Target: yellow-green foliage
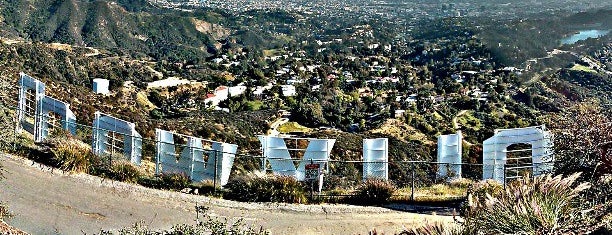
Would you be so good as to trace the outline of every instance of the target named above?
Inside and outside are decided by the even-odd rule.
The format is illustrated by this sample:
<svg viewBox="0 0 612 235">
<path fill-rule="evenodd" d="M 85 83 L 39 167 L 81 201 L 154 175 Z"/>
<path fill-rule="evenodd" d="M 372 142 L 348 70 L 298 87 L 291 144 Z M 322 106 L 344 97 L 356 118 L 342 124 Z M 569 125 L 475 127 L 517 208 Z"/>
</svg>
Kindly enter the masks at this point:
<svg viewBox="0 0 612 235">
<path fill-rule="evenodd" d="M 472 111 L 471 111 L 457 118 L 457 122 L 463 127 L 468 127 L 474 130 L 479 130 L 482 128 L 482 124 L 480 120 L 474 116 Z"/>
<path fill-rule="evenodd" d="M 494 180 L 483 180 L 472 185 L 472 187 L 470 191 L 470 195 L 476 198 L 473 199 L 476 200 L 481 201 L 486 199 L 486 195 L 498 196 L 499 195 L 504 192 L 503 191 L 503 185 L 498 182 Z"/>
<path fill-rule="evenodd" d="M 587 72 L 592 73 L 596 73 L 598 72 L 590 68 L 583 65 L 577 64 L 575 64 L 571 69 L 571 70 Z"/>
<path fill-rule="evenodd" d="M 278 131 L 282 133 L 301 132 L 308 132 L 311 130 L 308 128 L 303 126 L 296 122 L 288 122 L 281 125 L 277 128 Z"/>
</svg>

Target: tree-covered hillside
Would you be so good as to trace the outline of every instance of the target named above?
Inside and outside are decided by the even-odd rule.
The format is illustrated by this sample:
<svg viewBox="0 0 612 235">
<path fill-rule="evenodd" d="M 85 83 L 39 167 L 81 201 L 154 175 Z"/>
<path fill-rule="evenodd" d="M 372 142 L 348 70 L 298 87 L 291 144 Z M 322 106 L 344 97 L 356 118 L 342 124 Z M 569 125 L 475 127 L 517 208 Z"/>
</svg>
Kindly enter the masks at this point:
<svg viewBox="0 0 612 235">
<path fill-rule="evenodd" d="M 39 0 L 33 1 L 17 0 L 15 1 L 1 1 L 0 6 L 0 29 L 7 38 L 16 37 L 35 42 L 54 42 L 111 49 L 131 54 L 175 61 L 190 60 L 198 60 L 209 55 L 209 51 L 214 51 L 218 40 L 224 40 L 229 34 L 228 30 L 220 26 L 207 22 L 208 14 L 215 15 L 215 12 L 196 14 L 191 14 L 159 9 L 151 6 L 145 1 L 126 0 L 117 2 L 101 0 L 91 1 L 67 0 L 59 0 L 49 1 Z"/>
</svg>

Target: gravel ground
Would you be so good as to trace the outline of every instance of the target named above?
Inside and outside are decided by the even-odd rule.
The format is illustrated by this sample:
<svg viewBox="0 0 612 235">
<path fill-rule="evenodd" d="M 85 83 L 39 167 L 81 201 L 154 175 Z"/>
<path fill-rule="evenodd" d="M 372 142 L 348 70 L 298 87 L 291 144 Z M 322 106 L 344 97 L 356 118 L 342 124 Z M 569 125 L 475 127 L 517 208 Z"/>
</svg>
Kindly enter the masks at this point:
<svg viewBox="0 0 612 235">
<path fill-rule="evenodd" d="M 19 157 L 3 154 L 0 158 L 0 163 L 4 166 L 6 179 L 0 181 L 0 201 L 5 201 L 15 216 L 6 222 L 29 233 L 36 234 L 70 234 L 95 233 L 101 230 L 113 230 L 130 226 L 142 220 L 154 229 L 169 229 L 172 225 L 182 223 L 192 223 L 195 219 L 195 205 L 204 205 L 210 208 L 212 216 L 230 218 L 244 218 L 247 223 L 263 227 L 275 234 L 366 234 L 373 229 L 390 234 L 428 222 L 451 222 L 453 217 L 427 214 L 417 214 L 377 207 L 367 207 L 347 205 L 304 205 L 277 203 L 246 203 L 148 188 L 137 185 L 108 180 L 85 174 L 68 174 Z"/>
</svg>

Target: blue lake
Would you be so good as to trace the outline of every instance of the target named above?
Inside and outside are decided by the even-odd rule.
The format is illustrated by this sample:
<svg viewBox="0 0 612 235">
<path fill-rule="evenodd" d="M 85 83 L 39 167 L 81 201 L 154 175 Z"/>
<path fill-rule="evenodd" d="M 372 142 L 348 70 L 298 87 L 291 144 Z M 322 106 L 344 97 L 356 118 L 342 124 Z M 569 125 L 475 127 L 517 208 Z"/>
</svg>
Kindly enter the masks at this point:
<svg viewBox="0 0 612 235">
<path fill-rule="evenodd" d="M 561 43 L 564 44 L 573 44 L 581 40 L 584 40 L 590 38 L 597 38 L 605 35 L 609 33 L 611 31 L 609 30 L 583 30 L 578 33 L 565 38 L 561 39 Z"/>
</svg>

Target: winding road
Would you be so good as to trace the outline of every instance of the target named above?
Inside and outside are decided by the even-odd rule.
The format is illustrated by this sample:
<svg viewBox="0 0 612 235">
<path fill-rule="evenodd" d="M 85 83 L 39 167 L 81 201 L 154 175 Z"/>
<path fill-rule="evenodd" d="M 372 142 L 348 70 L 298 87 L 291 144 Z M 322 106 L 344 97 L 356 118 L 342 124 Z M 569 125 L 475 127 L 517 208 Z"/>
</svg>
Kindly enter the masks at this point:
<svg viewBox="0 0 612 235">
<path fill-rule="evenodd" d="M 429 222 L 451 222 L 453 217 L 411 213 L 376 207 L 366 207 L 346 205 L 302 205 L 271 203 L 244 203 L 167 191 L 151 189 L 136 185 L 107 180 L 84 174 L 67 174 L 19 157 L 0 153 L 0 163 L 3 167 L 5 179 L 0 181 L 0 201 L 6 202 L 15 216 L 7 221 L 11 225 L 33 234 L 67 234 L 98 233 L 100 229 L 113 230 L 128 227 L 142 220 L 152 229 L 169 229 L 172 225 L 180 223 L 195 223 L 195 204 L 208 206 L 213 217 L 244 218 L 247 224 L 262 226 L 273 234 L 366 234 L 374 228 L 379 232 L 390 234 L 397 232 L 406 227 L 419 226 Z"/>
</svg>

